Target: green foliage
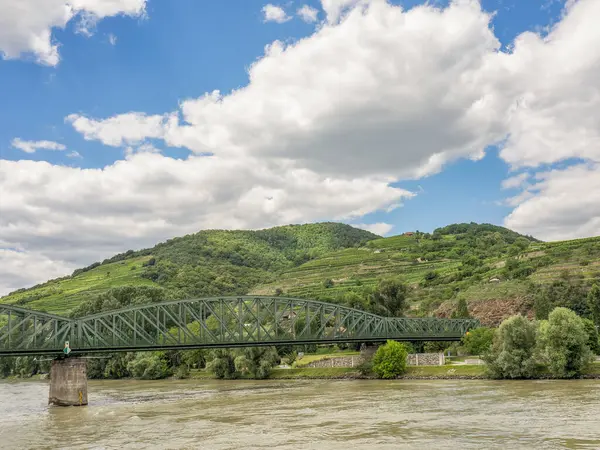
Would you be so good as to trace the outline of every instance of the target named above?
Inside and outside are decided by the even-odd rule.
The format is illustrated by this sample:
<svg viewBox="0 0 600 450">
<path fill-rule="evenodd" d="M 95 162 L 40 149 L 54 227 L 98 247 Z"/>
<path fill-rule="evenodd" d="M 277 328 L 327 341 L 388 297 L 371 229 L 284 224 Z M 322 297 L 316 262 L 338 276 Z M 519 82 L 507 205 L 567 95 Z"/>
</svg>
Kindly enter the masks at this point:
<svg viewBox="0 0 600 450">
<path fill-rule="evenodd" d="M 583 319 L 584 326 L 587 334 L 588 334 L 588 339 L 587 344 L 591 351 L 596 355 L 600 355 L 600 338 L 597 327 L 593 321 L 589 319 Z"/>
<path fill-rule="evenodd" d="M 541 321 L 539 325 L 537 347 L 542 361 L 547 366 L 549 371 L 553 376 L 561 378 L 571 378 L 580 375 L 591 361 L 591 352 L 588 346 L 589 336 L 583 321 L 576 313 L 566 308 L 558 307 L 551 312 L 547 321 Z"/>
<path fill-rule="evenodd" d="M 456 310 L 452 313 L 451 317 L 454 318 L 469 318 L 471 317 L 468 310 L 466 299 L 462 298 L 461 297 L 458 302 Z"/>
<path fill-rule="evenodd" d="M 380 378 L 388 379 L 391 378 L 395 378 L 402 374 L 406 371 L 407 361 L 407 350 L 403 344 L 395 341 L 387 341 L 387 343 L 378 348 L 373 357 L 372 362 L 372 371 Z"/>
<path fill-rule="evenodd" d="M 495 331 L 493 328 L 483 327 L 478 327 L 468 332 L 462 339 L 462 347 L 471 355 L 483 355 L 489 352 L 492 346 Z"/>
<path fill-rule="evenodd" d="M 93 297 L 88 300 L 81 303 L 71 313 L 71 317 L 80 317 L 130 306 L 163 302 L 171 299 L 170 294 L 163 288 L 152 286 L 125 286 L 112 289 L 106 292 Z"/>
<path fill-rule="evenodd" d="M 371 296 L 373 308 L 375 313 L 385 316 L 402 316 L 407 306 L 406 301 L 409 290 L 408 285 L 401 279 L 396 277 L 383 279 L 379 282 L 376 289 Z"/>
<path fill-rule="evenodd" d="M 594 283 L 588 294 L 587 299 L 587 306 L 590 312 L 591 318 L 596 325 L 600 327 L 600 288 L 598 284 Z"/>
<path fill-rule="evenodd" d="M 535 287 L 536 293 L 534 303 L 534 308 L 536 319 L 547 319 L 551 310 L 557 307 L 565 307 L 574 311 L 578 314 L 584 317 L 589 314 L 589 301 L 586 287 L 579 279 L 568 276 L 562 276 L 548 285 L 538 286 Z"/>
<path fill-rule="evenodd" d="M 136 354 L 134 359 L 128 363 L 127 368 L 128 370 L 134 377 L 142 379 L 151 380 L 160 379 L 168 377 L 171 373 L 161 352 L 141 352 Z"/>
<path fill-rule="evenodd" d="M 183 364 L 179 366 L 175 369 L 174 376 L 177 379 L 184 379 L 189 378 L 190 374 L 190 370 L 188 365 L 187 364 Z"/>
<path fill-rule="evenodd" d="M 206 365 L 208 371 L 214 374 L 215 377 L 221 379 L 235 379 L 239 377 L 239 373 L 236 369 L 235 364 L 235 358 L 232 352 L 227 349 L 215 349 L 210 352 L 209 360 Z"/>
<path fill-rule="evenodd" d="M 503 321 L 495 334 L 491 352 L 482 357 L 487 364 L 487 369 L 491 377 L 496 378 L 531 378 L 535 376 L 537 372 L 537 367 L 534 355 L 534 351 L 536 343 L 536 325 L 520 315 L 510 317 Z"/>
<path fill-rule="evenodd" d="M 272 368 L 276 363 L 278 359 L 278 354 L 274 347 L 251 347 L 247 348 L 243 348 L 235 359 L 235 369 L 242 374 L 248 374 L 255 379 L 263 379 L 268 378 Z"/>
</svg>

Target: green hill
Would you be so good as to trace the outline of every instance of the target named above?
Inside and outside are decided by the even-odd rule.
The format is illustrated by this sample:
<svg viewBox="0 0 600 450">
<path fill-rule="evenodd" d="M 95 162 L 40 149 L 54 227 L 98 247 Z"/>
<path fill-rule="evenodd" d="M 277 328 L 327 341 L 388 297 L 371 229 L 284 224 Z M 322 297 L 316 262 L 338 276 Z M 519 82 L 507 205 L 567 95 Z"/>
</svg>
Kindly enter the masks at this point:
<svg viewBox="0 0 600 450">
<path fill-rule="evenodd" d="M 318 223 L 303 225 L 290 225 L 255 231 L 239 231 L 207 230 L 182 237 L 171 239 L 152 248 L 138 251 L 131 250 L 108 259 L 74 271 L 72 275 L 43 283 L 28 289 L 20 289 L 0 299 L 1 303 L 16 304 L 26 307 L 61 314 L 69 313 L 83 301 L 121 286 L 154 286 L 164 288 L 166 294 L 173 298 L 179 298 L 246 293 L 255 285 L 274 281 L 278 273 L 330 252 L 349 247 L 359 247 L 380 236 L 340 223 Z"/>
<path fill-rule="evenodd" d="M 183 298 L 228 294 L 285 295 L 332 301 L 361 307 L 361 301 L 376 291 L 380 279 L 394 277 L 408 285 L 409 315 L 418 316 L 434 315 L 451 316 L 461 299 L 467 300 L 470 313 L 487 323 L 496 323 L 516 311 L 532 315 L 540 298 L 547 298 L 556 304 L 564 297 L 584 313 L 585 296 L 593 282 L 600 282 L 600 237 L 559 242 L 542 242 L 501 227 L 487 224 L 456 224 L 437 229 L 432 234 L 419 232 L 386 238 L 342 224 L 320 223 L 279 227 L 256 231 L 230 231 L 210 230 L 170 240 L 149 249 L 127 252 L 75 272 L 70 276 L 18 291 L 0 299 L 1 303 L 12 303 L 56 313 L 69 313 L 85 300 L 98 299 L 95 310 L 133 301 L 151 301 L 150 297 Z M 114 289 L 124 286 L 147 286 L 117 293 Z"/>
</svg>

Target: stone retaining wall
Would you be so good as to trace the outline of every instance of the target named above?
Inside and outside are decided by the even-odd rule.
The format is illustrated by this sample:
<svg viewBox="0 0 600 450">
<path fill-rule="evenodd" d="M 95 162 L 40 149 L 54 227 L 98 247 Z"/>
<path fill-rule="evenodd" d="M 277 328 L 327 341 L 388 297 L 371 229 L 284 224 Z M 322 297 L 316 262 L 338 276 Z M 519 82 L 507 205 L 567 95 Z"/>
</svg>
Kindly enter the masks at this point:
<svg viewBox="0 0 600 450">
<path fill-rule="evenodd" d="M 365 355 L 355 356 L 333 357 L 312 362 L 302 367 L 319 368 L 344 367 L 346 368 L 359 366 L 363 361 Z M 409 354 L 407 358 L 407 364 L 413 366 L 421 366 L 444 365 L 445 361 L 444 355 L 441 353 L 421 353 L 417 354 Z M 299 360 L 299 364 L 301 365 L 303 361 Z"/>
<path fill-rule="evenodd" d="M 302 367 L 318 368 L 322 368 L 341 367 L 345 368 L 350 367 L 356 367 L 361 363 L 360 356 L 348 356 L 346 357 L 338 357 L 328 358 L 312 362 Z M 301 359 L 299 362 L 301 363 Z"/>
<path fill-rule="evenodd" d="M 409 354 L 407 362 L 408 365 L 419 366 L 445 365 L 445 359 L 443 353 L 419 353 L 417 354 Z"/>
</svg>

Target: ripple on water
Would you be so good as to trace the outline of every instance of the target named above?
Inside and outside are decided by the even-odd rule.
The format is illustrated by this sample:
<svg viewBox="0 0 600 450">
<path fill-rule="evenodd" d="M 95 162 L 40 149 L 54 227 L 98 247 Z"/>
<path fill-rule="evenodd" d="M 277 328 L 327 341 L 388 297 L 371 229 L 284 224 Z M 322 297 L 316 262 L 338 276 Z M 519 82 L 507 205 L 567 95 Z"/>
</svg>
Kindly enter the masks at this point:
<svg viewBox="0 0 600 450">
<path fill-rule="evenodd" d="M 47 408 L 47 383 L 1 383 L 0 389 L 0 448 L 20 449 L 37 448 L 86 448 L 111 449 L 134 448 L 206 448 L 218 450 L 242 448 L 315 449 L 382 449 L 417 448 L 456 449 L 557 448 L 579 449 L 600 448 L 600 383 L 592 380 L 572 381 L 522 381 L 508 382 L 486 381 L 377 381 L 259 382 L 241 381 L 219 382 L 190 380 L 175 382 L 166 380 L 153 382 L 95 381 L 90 383 L 90 406 L 83 408 Z"/>
</svg>

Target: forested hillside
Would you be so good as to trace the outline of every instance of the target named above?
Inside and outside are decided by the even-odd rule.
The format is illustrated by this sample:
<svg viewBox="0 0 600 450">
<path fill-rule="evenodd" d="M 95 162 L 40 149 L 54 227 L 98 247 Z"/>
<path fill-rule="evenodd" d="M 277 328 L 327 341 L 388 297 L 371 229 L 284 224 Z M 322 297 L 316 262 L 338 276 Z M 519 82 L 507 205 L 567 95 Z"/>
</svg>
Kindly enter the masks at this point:
<svg viewBox="0 0 600 450">
<path fill-rule="evenodd" d="M 255 231 L 238 231 L 208 230 L 169 240 L 152 248 L 136 251 L 131 250 L 108 259 L 74 271 L 72 275 L 44 283 L 28 289 L 20 289 L 0 299 L 1 303 L 13 303 L 26 307 L 61 314 L 69 313 L 82 302 L 118 287 L 148 287 L 139 291 L 143 297 L 153 290 L 149 287 L 160 288 L 159 294 L 167 298 L 183 298 L 246 293 L 257 284 L 275 281 L 280 272 L 330 252 L 344 248 L 364 246 L 369 240 L 379 238 L 375 234 L 343 224 L 335 223 L 319 223 L 302 225 L 290 225 Z"/>
<path fill-rule="evenodd" d="M 489 324 L 496 324 L 509 315 L 520 312 L 532 316 L 544 317 L 552 306 L 568 306 L 584 316 L 590 314 L 586 299 L 593 282 L 600 283 L 600 238 L 547 243 L 489 224 L 456 224 L 437 229 L 431 234 L 418 232 L 386 238 L 346 225 L 334 223 L 315 224 L 278 227 L 259 231 L 230 231 L 210 230 L 170 240 L 149 249 L 127 252 L 75 272 L 70 276 L 9 294 L 0 301 L 56 313 L 80 315 L 137 303 L 203 296 L 253 294 L 294 296 L 336 302 L 387 315 L 462 317 L 466 315 L 474 316 Z"/>
</svg>

